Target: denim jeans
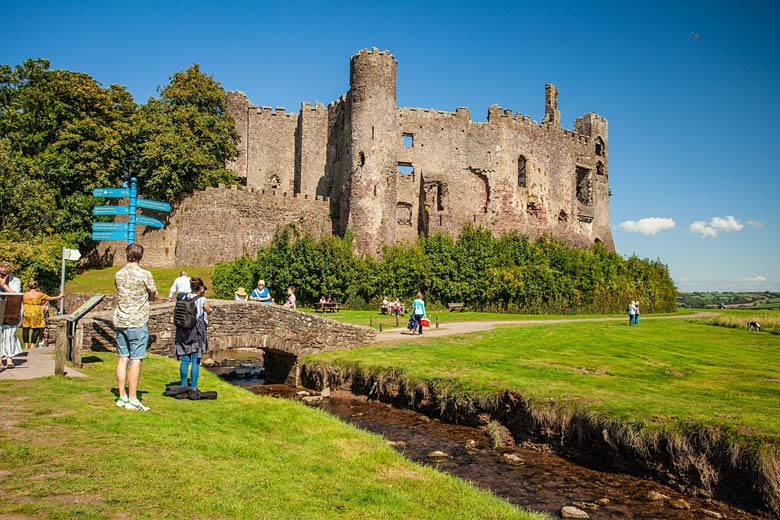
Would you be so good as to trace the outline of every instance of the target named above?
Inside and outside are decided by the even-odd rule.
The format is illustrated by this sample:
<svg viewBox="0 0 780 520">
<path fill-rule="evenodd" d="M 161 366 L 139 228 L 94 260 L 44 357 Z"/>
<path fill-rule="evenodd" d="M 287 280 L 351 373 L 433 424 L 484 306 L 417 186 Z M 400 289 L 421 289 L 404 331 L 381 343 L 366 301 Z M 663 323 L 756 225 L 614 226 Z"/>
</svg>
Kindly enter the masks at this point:
<svg viewBox="0 0 780 520">
<path fill-rule="evenodd" d="M 189 386 L 193 388 L 197 388 L 199 376 L 200 362 L 199 357 L 197 352 L 193 352 L 195 353 L 183 355 L 181 359 L 180 368 L 180 372 L 181 386 L 187 386 L 187 375 L 189 368 L 190 362 L 192 362 L 191 375 L 191 383 Z"/>
</svg>

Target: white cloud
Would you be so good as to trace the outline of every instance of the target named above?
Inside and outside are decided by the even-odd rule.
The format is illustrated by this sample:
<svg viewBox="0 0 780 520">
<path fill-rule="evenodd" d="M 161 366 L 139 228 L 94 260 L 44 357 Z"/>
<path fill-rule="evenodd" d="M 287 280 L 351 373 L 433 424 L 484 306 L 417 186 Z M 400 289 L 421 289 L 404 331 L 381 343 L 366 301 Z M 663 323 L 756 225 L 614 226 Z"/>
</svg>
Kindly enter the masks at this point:
<svg viewBox="0 0 780 520">
<path fill-rule="evenodd" d="M 761 283 L 766 282 L 768 281 L 767 277 L 760 275 L 756 275 L 756 276 L 737 279 L 736 282 L 755 283 Z"/>
<path fill-rule="evenodd" d="M 647 235 L 655 235 L 659 232 L 676 227 L 676 223 L 672 218 L 649 217 L 634 221 L 630 220 L 620 223 L 617 227 L 624 231 L 631 232 L 635 232 Z"/>
<path fill-rule="evenodd" d="M 712 217 L 709 222 L 701 221 L 696 221 L 689 225 L 689 231 L 693 233 L 698 233 L 705 237 L 717 237 L 720 232 L 737 232 L 742 230 L 747 225 L 760 229 L 763 228 L 763 223 L 756 221 L 739 222 L 734 216 L 727 216 L 725 217 Z"/>
</svg>

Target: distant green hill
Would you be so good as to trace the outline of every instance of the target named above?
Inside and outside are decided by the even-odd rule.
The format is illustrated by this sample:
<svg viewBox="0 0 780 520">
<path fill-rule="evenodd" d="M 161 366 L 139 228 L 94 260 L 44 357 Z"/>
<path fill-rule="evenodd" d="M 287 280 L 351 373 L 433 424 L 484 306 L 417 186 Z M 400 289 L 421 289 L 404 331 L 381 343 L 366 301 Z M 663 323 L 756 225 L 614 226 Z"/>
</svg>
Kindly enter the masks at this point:
<svg viewBox="0 0 780 520">
<path fill-rule="evenodd" d="M 704 292 L 678 293 L 677 302 L 678 307 L 690 307 L 699 308 L 717 306 L 721 305 L 732 306 L 736 305 L 745 306 L 755 309 L 775 309 L 780 308 L 780 293 L 776 292 L 764 291 L 766 292 Z"/>
</svg>

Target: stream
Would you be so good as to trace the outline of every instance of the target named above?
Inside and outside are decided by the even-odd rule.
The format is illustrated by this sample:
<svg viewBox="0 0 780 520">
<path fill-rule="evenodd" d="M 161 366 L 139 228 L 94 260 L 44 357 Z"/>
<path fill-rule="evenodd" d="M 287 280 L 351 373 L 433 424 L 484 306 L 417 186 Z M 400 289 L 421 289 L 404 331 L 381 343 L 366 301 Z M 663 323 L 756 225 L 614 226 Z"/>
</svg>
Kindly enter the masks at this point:
<svg viewBox="0 0 780 520">
<path fill-rule="evenodd" d="M 344 391 L 333 391 L 329 397 L 314 405 L 357 427 L 382 436 L 398 451 L 413 461 L 439 469 L 469 481 L 518 506 L 560 518 L 563 506 L 573 506 L 587 513 L 591 519 L 686 519 L 724 518 L 742 520 L 762 518 L 725 503 L 710 499 L 688 497 L 667 486 L 621 473 L 612 473 L 585 468 L 541 449 L 513 448 L 493 448 L 490 436 L 479 428 L 444 423 L 413 411 L 399 408 Z M 227 359 L 209 370 L 230 382 L 258 394 L 290 399 L 299 398 L 302 389 L 278 384 L 267 384 L 263 379 L 262 367 L 247 360 L 239 361 Z M 437 451 L 447 455 L 430 456 Z"/>
</svg>

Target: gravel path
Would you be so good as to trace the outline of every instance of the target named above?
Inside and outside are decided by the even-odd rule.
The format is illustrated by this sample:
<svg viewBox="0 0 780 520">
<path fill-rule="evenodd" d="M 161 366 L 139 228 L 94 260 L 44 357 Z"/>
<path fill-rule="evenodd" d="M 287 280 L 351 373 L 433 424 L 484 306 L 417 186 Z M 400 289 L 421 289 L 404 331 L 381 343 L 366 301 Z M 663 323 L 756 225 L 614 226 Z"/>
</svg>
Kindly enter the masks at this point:
<svg viewBox="0 0 780 520">
<path fill-rule="evenodd" d="M 605 317 L 603 318 L 542 319 L 534 320 L 502 320 L 459 322 L 442 324 L 439 329 L 433 328 L 426 328 L 423 337 L 435 337 L 491 330 L 498 326 L 539 325 L 544 325 L 566 323 L 620 321 L 627 321 L 627 317 Z M 376 335 L 375 342 L 406 340 L 419 337 L 414 335 L 409 331 L 404 329 L 390 329 Z M 702 311 L 694 314 L 661 316 L 642 316 L 641 320 L 687 319 L 717 316 L 717 313 Z"/>
</svg>

